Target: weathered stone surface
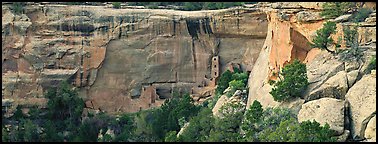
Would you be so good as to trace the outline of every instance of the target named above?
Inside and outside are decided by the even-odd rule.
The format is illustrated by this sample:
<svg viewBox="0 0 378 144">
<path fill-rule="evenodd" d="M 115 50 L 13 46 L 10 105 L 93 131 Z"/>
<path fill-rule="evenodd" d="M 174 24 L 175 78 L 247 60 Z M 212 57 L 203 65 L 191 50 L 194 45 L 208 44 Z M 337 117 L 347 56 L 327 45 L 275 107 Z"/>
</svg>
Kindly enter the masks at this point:
<svg viewBox="0 0 378 144">
<path fill-rule="evenodd" d="M 307 64 L 307 74 L 308 80 L 310 84 L 309 84 L 305 93 L 304 96 L 307 101 L 310 100 L 314 99 L 319 98 L 319 92 L 323 92 L 319 88 L 329 79 L 341 71 L 344 71 L 344 64 L 338 60 L 329 53 L 325 51 L 320 52 L 311 62 Z M 334 86 L 335 87 L 339 87 L 338 84 L 341 83 L 340 88 L 344 88 L 346 84 L 347 89 L 348 88 L 346 80 L 346 75 L 344 78 L 344 73 L 340 73 L 338 77 L 333 78 L 333 80 L 329 81 L 328 84 L 330 84 Z M 344 81 L 338 81 L 339 78 Z M 314 93 L 318 88 L 318 92 L 316 93 Z M 341 95 L 345 95 L 345 93 L 340 93 Z M 343 90 L 339 92 L 343 92 L 346 90 L 342 89 Z M 324 85 L 322 89 L 326 88 Z M 310 96 L 316 96 L 314 97 L 308 97 Z M 345 80 L 345 85 L 344 83 Z"/>
<path fill-rule="evenodd" d="M 352 14 L 345 14 L 347 15 L 342 15 L 338 17 L 331 21 L 335 22 L 340 23 L 338 22 L 343 22 L 347 21 L 351 18 Z"/>
<path fill-rule="evenodd" d="M 302 12 L 298 12 L 296 15 L 298 21 L 301 22 L 308 22 L 321 20 L 324 18 L 321 18 L 319 14 L 320 14 L 320 12 L 316 12 L 300 11 Z"/>
<path fill-rule="evenodd" d="M 258 58 L 254 64 L 254 67 L 251 72 L 248 83 L 249 89 L 249 93 L 247 107 L 252 104 L 253 100 L 259 100 L 263 107 L 274 107 L 279 105 L 279 103 L 274 101 L 273 97 L 269 93 L 272 87 L 268 83 L 269 80 L 275 80 L 278 78 L 272 74 L 274 73 L 278 73 L 283 67 L 294 59 L 298 59 L 302 61 L 306 61 L 307 54 L 311 49 L 308 43 L 312 36 L 311 36 L 316 30 L 322 26 L 322 21 L 320 21 L 309 23 L 299 23 L 295 22 L 295 19 L 292 19 L 295 13 L 287 13 L 291 18 L 287 21 L 282 21 L 277 15 L 281 12 L 285 12 L 278 10 L 274 9 L 267 12 L 269 21 L 268 30 L 267 36 Z M 314 53 L 313 56 L 316 55 L 318 53 Z"/>
<path fill-rule="evenodd" d="M 331 77 L 318 88 L 310 92 L 309 95 L 305 95 L 306 99 L 306 101 L 309 101 L 325 97 L 329 97 L 339 99 L 344 99 L 344 97 L 348 89 L 348 83 L 347 74 L 345 71 L 341 71 L 336 74 L 336 75 Z"/>
<path fill-rule="evenodd" d="M 374 116 L 374 117 L 370 119 L 369 123 L 367 125 L 365 132 L 365 137 L 366 139 L 370 139 L 372 141 L 376 141 L 376 116 Z"/>
<path fill-rule="evenodd" d="M 94 100 L 102 110 L 112 113 L 116 111 L 133 112 L 150 107 L 141 100 L 131 100 L 130 90 L 140 88 L 142 84 L 158 83 L 164 86 L 158 88 L 157 92 L 166 91 L 170 92 L 172 88 L 163 84 L 174 86 L 183 85 L 179 88 L 188 89 L 197 86 L 210 77 L 211 68 L 210 58 L 216 55 L 220 57 L 220 73 L 224 70 L 227 63 L 240 63 L 242 70 L 251 70 L 266 36 L 267 26 L 266 14 L 262 11 L 237 9 L 206 11 L 178 11 L 172 10 L 120 9 L 107 8 L 102 6 L 69 6 L 44 4 L 46 5 L 29 5 L 25 6 L 27 13 L 23 15 L 14 14 L 9 8 L 9 4 L 3 4 L 2 26 L 3 74 L 11 71 L 17 80 L 17 72 L 21 71 L 30 74 L 30 82 L 25 84 L 15 84 L 13 89 L 8 86 L 4 89 L 5 97 L 17 97 L 28 93 L 32 90 L 41 85 L 45 86 L 49 83 L 44 78 L 54 77 L 54 84 L 61 80 L 68 80 L 81 89 L 81 93 L 84 98 Z M 77 72 L 68 74 L 63 77 L 43 74 L 45 69 L 58 70 L 70 70 L 77 69 Z M 25 89 L 20 89 L 21 85 Z"/>
<path fill-rule="evenodd" d="M 350 134 L 350 131 L 348 130 L 344 130 L 344 133 L 341 135 L 337 137 L 337 142 L 346 142 L 346 141 Z"/>
<path fill-rule="evenodd" d="M 359 74 L 359 70 L 355 70 L 351 71 L 347 73 L 348 85 L 349 88 L 353 86 L 353 85 L 356 81 Z"/>
<path fill-rule="evenodd" d="M 304 104 L 303 104 L 301 109 L 299 112 L 298 117 L 298 121 L 300 122 L 308 120 L 314 120 L 318 122 L 322 125 L 328 123 L 331 129 L 335 130 L 338 133 L 335 135 L 340 135 L 343 133 L 344 129 L 344 102 L 345 101 L 332 98 L 322 98 L 320 99 L 311 101 Z"/>
<path fill-rule="evenodd" d="M 218 100 L 215 105 L 213 109 L 212 110 L 214 116 L 219 116 L 219 110 L 229 99 L 226 95 L 222 95 Z"/>
<path fill-rule="evenodd" d="M 350 113 L 352 121 L 351 124 L 351 133 L 353 137 L 353 138 L 357 139 L 359 138 L 363 138 L 367 122 L 368 119 L 371 118 L 371 115 L 376 112 L 376 79 L 372 76 L 374 75 L 368 74 L 370 75 L 364 75 L 361 80 L 357 81 L 349 90 L 345 97 L 345 98 L 350 104 Z"/>
</svg>

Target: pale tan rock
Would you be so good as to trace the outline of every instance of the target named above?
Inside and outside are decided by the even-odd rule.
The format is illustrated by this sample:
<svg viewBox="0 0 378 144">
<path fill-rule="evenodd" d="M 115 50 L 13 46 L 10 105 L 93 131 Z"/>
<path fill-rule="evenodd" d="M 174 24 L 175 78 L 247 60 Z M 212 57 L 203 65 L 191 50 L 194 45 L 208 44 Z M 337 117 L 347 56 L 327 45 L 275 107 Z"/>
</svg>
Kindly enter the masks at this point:
<svg viewBox="0 0 378 144">
<path fill-rule="evenodd" d="M 367 125 L 366 129 L 365 130 L 365 135 L 364 135 L 366 139 L 371 139 L 372 141 L 376 141 L 376 116 L 372 117 L 374 118 L 371 118 Z"/>
<path fill-rule="evenodd" d="M 215 105 L 213 109 L 212 108 L 213 115 L 219 117 L 220 115 L 219 111 L 220 109 L 229 99 L 226 95 L 222 95 L 218 100 Z"/>
<path fill-rule="evenodd" d="M 311 101 L 304 104 L 302 106 L 298 114 L 298 121 L 300 122 L 309 120 L 313 121 L 314 120 L 324 126 L 327 122 L 329 124 L 330 128 L 331 129 L 336 131 L 338 133 L 335 135 L 341 135 L 344 131 L 344 102 L 345 101 L 332 98 L 322 98 L 320 99 Z"/>
<path fill-rule="evenodd" d="M 358 137 L 362 138 L 363 134 L 364 131 L 362 130 L 364 126 L 363 122 L 365 121 L 367 125 L 366 119 L 370 117 L 372 114 L 376 112 L 376 80 L 373 76 L 369 74 L 370 75 L 364 75 L 361 80 L 357 81 L 348 91 L 348 92 L 345 97 L 345 99 L 349 102 L 350 106 L 350 111 L 352 121 L 351 122 L 351 133 L 353 137 L 354 138 Z"/>
<path fill-rule="evenodd" d="M 350 134 L 350 131 L 348 130 L 344 130 L 343 134 L 337 137 L 337 142 L 346 142 L 346 141 Z"/>
<path fill-rule="evenodd" d="M 319 98 L 328 97 L 339 99 L 344 99 L 346 93 L 348 89 L 348 84 L 347 73 L 344 71 L 340 71 L 335 75 L 330 78 L 326 81 L 318 88 L 310 92 L 309 95 L 305 95 L 306 99 L 306 101 L 309 101 L 314 100 Z"/>
<path fill-rule="evenodd" d="M 359 70 L 354 70 L 352 71 L 351 71 L 347 73 L 348 85 L 349 88 L 353 86 L 353 85 L 356 81 L 357 78 L 359 74 Z"/>
</svg>

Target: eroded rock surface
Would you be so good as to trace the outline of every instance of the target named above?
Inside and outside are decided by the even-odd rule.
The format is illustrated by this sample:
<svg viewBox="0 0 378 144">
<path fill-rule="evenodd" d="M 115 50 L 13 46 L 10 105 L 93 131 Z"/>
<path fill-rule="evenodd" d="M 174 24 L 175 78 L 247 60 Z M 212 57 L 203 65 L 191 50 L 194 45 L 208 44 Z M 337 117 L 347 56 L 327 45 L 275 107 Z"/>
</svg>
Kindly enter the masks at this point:
<svg viewBox="0 0 378 144">
<path fill-rule="evenodd" d="M 298 121 L 300 122 L 309 120 L 313 121 L 314 120 L 324 126 L 326 123 L 329 124 L 330 128 L 331 129 L 336 131 L 338 133 L 335 135 L 341 135 L 344 131 L 344 102 L 345 101 L 332 98 L 322 98 L 320 99 L 311 101 L 304 104 L 303 104 L 301 109 L 299 112 L 298 117 Z"/>
<path fill-rule="evenodd" d="M 372 119 L 372 115 L 376 113 L 376 80 L 373 75 L 374 74 L 368 74 L 370 75 L 366 75 L 349 89 L 349 90 L 345 97 L 348 102 L 349 102 L 350 106 L 350 115 L 352 120 L 351 125 L 351 130 L 352 137 L 356 139 L 365 137 L 364 136 L 366 127 L 371 117 Z"/>
<path fill-rule="evenodd" d="M 196 87 L 208 82 L 211 77 L 211 57 L 219 56 L 220 73 L 224 70 L 228 63 L 240 63 L 242 70 L 251 70 L 265 39 L 267 30 L 267 18 L 264 12 L 257 10 L 234 9 L 206 11 L 189 11 L 134 9 L 118 9 L 108 8 L 101 6 L 47 5 L 32 4 L 25 6 L 25 14 L 21 15 L 13 13 L 9 8 L 9 4 L 2 4 L 2 45 L 2 62 L 3 84 L 7 86 L 3 90 L 3 98 L 19 98 L 40 97 L 45 90 L 51 86 L 55 86 L 62 80 L 68 80 L 81 89 L 79 94 L 89 101 L 93 102 L 94 107 L 111 113 L 118 112 L 133 112 L 159 105 L 158 103 L 151 103 L 149 99 L 144 99 L 141 92 L 143 86 L 152 85 L 156 87 L 156 92 L 160 97 L 167 98 L 173 89 L 190 92 L 191 88 Z"/>
</svg>

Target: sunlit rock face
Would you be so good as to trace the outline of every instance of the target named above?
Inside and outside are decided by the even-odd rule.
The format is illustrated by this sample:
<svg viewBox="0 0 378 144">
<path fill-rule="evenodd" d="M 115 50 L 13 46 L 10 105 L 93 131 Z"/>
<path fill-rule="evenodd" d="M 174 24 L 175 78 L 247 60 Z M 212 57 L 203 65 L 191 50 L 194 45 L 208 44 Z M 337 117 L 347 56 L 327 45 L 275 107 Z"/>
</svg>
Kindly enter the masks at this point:
<svg viewBox="0 0 378 144">
<path fill-rule="evenodd" d="M 24 14 L 16 14 L 11 11 L 8 4 L 2 4 L 2 50 L 3 98 L 10 98 L 16 101 L 42 98 L 44 93 L 49 87 L 53 87 L 63 80 L 68 80 L 79 89 L 81 96 L 92 104 L 93 108 L 112 113 L 119 112 L 134 112 L 159 105 L 164 101 L 154 97 L 157 101 L 152 101 L 151 94 L 143 93 L 143 87 L 153 86 L 158 96 L 162 98 L 171 97 L 170 93 L 174 90 L 188 91 L 208 81 L 211 77 L 211 58 L 219 55 L 220 72 L 224 71 L 228 63 L 239 63 L 243 70 L 250 71 L 254 64 L 261 49 L 266 36 L 268 21 L 265 13 L 259 10 L 245 10 L 237 9 L 187 12 L 170 10 L 115 9 L 98 6 L 75 6 L 30 4 L 25 7 Z"/>
</svg>

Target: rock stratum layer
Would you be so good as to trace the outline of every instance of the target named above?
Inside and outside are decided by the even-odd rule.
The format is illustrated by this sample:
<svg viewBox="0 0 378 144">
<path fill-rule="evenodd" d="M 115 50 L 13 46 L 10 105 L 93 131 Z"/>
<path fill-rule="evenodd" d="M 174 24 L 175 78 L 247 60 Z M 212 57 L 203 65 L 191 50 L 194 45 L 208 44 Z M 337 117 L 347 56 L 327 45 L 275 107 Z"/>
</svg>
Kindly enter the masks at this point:
<svg viewBox="0 0 378 144">
<path fill-rule="evenodd" d="M 24 14 L 14 14 L 7 4 L 2 4 L 2 65 L 3 99 L 12 99 L 16 102 L 26 101 L 32 103 L 43 98 L 43 92 L 63 80 L 68 80 L 80 89 L 80 94 L 87 102 L 87 107 L 112 113 L 117 112 L 134 112 L 161 104 L 158 98 L 150 98 L 148 93 L 155 90 L 160 98 L 169 97 L 169 93 L 175 90 L 189 91 L 194 87 L 207 85 L 211 78 L 211 60 L 213 56 L 219 56 L 220 73 L 224 70 L 229 63 L 239 63 L 243 70 L 251 70 L 266 37 L 268 20 L 265 13 L 258 10 L 235 9 L 191 12 L 168 10 L 124 9 L 115 9 L 98 6 L 76 6 L 31 4 L 24 7 Z M 143 90 L 149 86 L 155 88 L 150 90 Z"/>
</svg>

